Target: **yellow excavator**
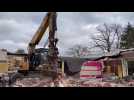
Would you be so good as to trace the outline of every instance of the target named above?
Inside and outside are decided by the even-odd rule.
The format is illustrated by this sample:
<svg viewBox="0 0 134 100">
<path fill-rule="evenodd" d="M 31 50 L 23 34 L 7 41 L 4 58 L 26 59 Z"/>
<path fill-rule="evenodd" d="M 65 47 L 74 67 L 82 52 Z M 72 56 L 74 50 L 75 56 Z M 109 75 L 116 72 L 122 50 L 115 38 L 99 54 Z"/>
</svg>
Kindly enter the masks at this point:
<svg viewBox="0 0 134 100">
<path fill-rule="evenodd" d="M 58 41 L 58 40 L 55 36 L 55 34 L 57 30 L 57 25 L 56 21 L 57 17 L 57 13 L 55 12 L 48 12 L 44 18 L 40 26 L 33 37 L 28 46 L 28 55 L 27 57 L 28 64 L 24 64 L 27 63 L 27 62 L 23 63 L 22 67 L 21 65 L 21 70 L 33 71 L 36 70 L 37 67 L 41 65 L 48 70 L 48 69 L 55 72 L 56 73 L 58 73 L 59 72 L 59 68 L 60 68 L 60 72 L 62 72 L 64 71 L 64 62 L 61 61 L 58 57 L 59 52 L 58 51 L 58 47 L 57 49 L 56 45 Z M 48 49 L 47 50 L 44 46 L 44 48 L 36 48 L 36 47 L 39 43 L 46 31 L 48 27 L 49 29 L 48 45 Z M 46 58 L 45 60 L 42 58 Z"/>
<path fill-rule="evenodd" d="M 11 73 L 11 81 L 16 79 L 18 74 L 23 73 L 24 75 L 28 75 L 26 74 L 31 71 L 36 71 L 40 70 L 40 65 L 42 70 L 43 71 L 45 75 L 46 74 L 52 75 L 53 78 L 59 74 L 64 75 L 64 70 L 66 69 L 69 74 L 70 72 L 67 66 L 66 65 L 66 61 L 62 60 L 62 58 L 60 57 L 58 57 L 59 52 L 58 51 L 57 44 L 58 40 L 55 35 L 57 30 L 57 13 L 55 12 L 48 12 L 45 17 L 44 17 L 42 22 L 35 34 L 32 38 L 29 44 L 28 45 L 28 54 L 10 53 L 9 51 L 8 55 L 11 59 L 11 71 L 13 68 L 12 67 L 15 67 L 19 73 L 15 73 L 16 74 Z M 42 48 L 36 48 L 36 47 L 39 43 L 41 40 L 47 29 L 48 29 L 48 35 L 47 40 L 49 40 L 45 42 L 45 46 Z M 48 44 L 48 49 L 45 48 L 46 44 Z M 64 65 L 65 63 L 65 67 L 64 69 Z M 16 72 L 16 70 L 14 71 Z"/>
</svg>

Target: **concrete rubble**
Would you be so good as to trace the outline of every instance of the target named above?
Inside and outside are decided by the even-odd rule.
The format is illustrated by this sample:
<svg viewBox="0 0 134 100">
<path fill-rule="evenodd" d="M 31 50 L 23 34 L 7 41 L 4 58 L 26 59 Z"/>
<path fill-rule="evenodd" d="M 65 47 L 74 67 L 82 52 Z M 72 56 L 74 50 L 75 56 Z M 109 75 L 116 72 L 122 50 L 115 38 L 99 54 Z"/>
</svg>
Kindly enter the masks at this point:
<svg viewBox="0 0 134 100">
<path fill-rule="evenodd" d="M 25 78 L 23 79 L 19 80 L 21 79 L 17 79 L 15 83 L 11 86 L 15 87 L 48 87 L 50 84 L 50 80 L 44 79 L 46 80 L 42 80 L 39 78 Z"/>
<path fill-rule="evenodd" d="M 18 77 L 12 84 L 8 85 L 8 81 L 9 79 L 6 74 L 5 76 L 4 74 L 3 78 L 0 79 L 5 80 L 7 81 L 1 81 L 0 83 L 2 87 L 134 87 L 134 80 L 132 76 L 129 76 L 122 79 L 116 78 L 112 76 L 110 79 L 110 76 L 102 78 L 96 79 L 91 79 L 83 80 L 77 77 L 71 77 L 65 76 L 63 77 L 65 78 L 61 77 L 57 80 L 56 78 L 57 85 L 55 85 L 53 79 L 52 81 L 52 77 L 43 76 L 42 74 L 31 73 L 31 74 L 28 75 L 30 76 L 26 76 Z"/>
<path fill-rule="evenodd" d="M 129 87 L 133 87 L 134 85 L 134 80 L 128 81 L 129 82 L 123 81 L 118 81 L 120 82 L 116 81 L 111 82 L 97 81 L 93 81 L 87 80 L 83 81 L 78 79 L 68 78 L 69 79 L 64 79 L 63 82 L 59 82 L 59 85 L 57 86 L 55 87 Z M 56 86 L 54 86 L 54 84 L 50 79 L 46 79 L 45 77 L 45 79 L 33 78 L 25 78 L 21 80 L 17 80 L 14 84 L 13 87 L 54 87 Z"/>
</svg>

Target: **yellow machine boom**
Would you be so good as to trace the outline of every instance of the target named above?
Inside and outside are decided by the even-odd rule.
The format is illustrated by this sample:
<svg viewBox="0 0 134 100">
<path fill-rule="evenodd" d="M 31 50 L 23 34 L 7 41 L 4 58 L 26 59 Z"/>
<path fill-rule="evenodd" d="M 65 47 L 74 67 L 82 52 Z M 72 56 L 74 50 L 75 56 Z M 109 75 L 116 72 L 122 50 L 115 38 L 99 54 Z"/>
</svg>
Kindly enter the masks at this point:
<svg viewBox="0 0 134 100">
<path fill-rule="evenodd" d="M 30 42 L 28 46 L 28 54 L 29 68 L 33 69 L 31 70 L 36 69 L 34 68 L 40 64 L 40 57 L 39 59 L 40 54 L 38 53 L 37 55 L 36 50 L 36 46 L 40 41 L 44 34 L 47 29 L 48 27 L 49 29 L 49 35 L 48 39 L 49 39 L 48 53 L 47 57 L 49 65 L 55 70 L 57 69 L 58 63 L 58 55 L 57 57 L 58 53 L 58 48 L 56 46 L 58 39 L 55 38 L 55 33 L 57 30 L 57 22 L 56 24 L 57 13 L 55 12 L 48 12 L 44 18 L 40 26 Z"/>
<path fill-rule="evenodd" d="M 29 44 L 28 49 L 28 53 L 30 53 L 34 52 L 35 47 L 40 41 L 42 37 L 47 29 L 49 25 L 49 21 L 51 13 L 47 13 L 47 14 L 44 18 L 40 26 L 33 37 Z"/>
</svg>

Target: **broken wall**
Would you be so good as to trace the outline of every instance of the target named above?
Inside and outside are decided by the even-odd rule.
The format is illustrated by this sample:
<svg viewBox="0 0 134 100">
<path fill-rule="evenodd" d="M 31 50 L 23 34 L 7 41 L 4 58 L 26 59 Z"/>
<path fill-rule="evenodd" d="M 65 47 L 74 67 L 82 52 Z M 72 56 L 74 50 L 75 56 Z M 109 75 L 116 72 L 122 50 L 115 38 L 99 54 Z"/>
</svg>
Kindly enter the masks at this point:
<svg viewBox="0 0 134 100">
<path fill-rule="evenodd" d="M 123 77 L 123 70 L 122 66 L 123 68 L 121 59 L 118 59 L 114 58 L 116 59 L 111 59 L 104 61 L 104 67 L 105 65 L 104 72 L 102 73 L 106 74 L 110 74 L 114 73 L 116 75 L 121 78 Z"/>
</svg>

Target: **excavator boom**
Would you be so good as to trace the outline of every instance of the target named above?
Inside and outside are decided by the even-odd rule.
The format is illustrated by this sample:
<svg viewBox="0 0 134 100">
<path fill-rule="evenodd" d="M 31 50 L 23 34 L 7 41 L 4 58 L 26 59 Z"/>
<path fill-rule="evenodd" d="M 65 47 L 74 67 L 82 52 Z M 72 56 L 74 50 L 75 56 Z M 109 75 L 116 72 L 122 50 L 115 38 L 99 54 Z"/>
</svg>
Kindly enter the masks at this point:
<svg viewBox="0 0 134 100">
<path fill-rule="evenodd" d="M 35 47 L 40 41 L 42 37 L 47 29 L 49 25 L 49 18 L 51 13 L 47 13 L 47 14 L 44 18 L 40 26 L 33 37 L 29 44 L 28 49 L 28 53 L 30 54 L 34 52 Z"/>
<path fill-rule="evenodd" d="M 57 25 L 56 21 L 57 17 L 57 13 L 55 12 L 48 12 L 44 18 L 40 26 L 30 42 L 28 46 L 28 52 L 29 68 L 33 70 L 34 70 L 36 66 L 37 66 L 41 63 L 39 63 L 40 59 L 40 57 L 39 59 L 40 54 L 36 52 L 36 44 L 37 46 L 43 36 L 48 27 L 49 27 L 49 31 L 48 44 L 49 44 L 48 49 L 48 53 L 47 58 L 50 66 L 55 70 L 57 69 L 57 67 L 58 63 L 57 65 L 58 60 L 57 62 L 58 56 L 57 57 L 58 53 L 58 48 L 56 46 L 58 39 L 55 38 L 55 33 L 57 30 Z"/>
</svg>

